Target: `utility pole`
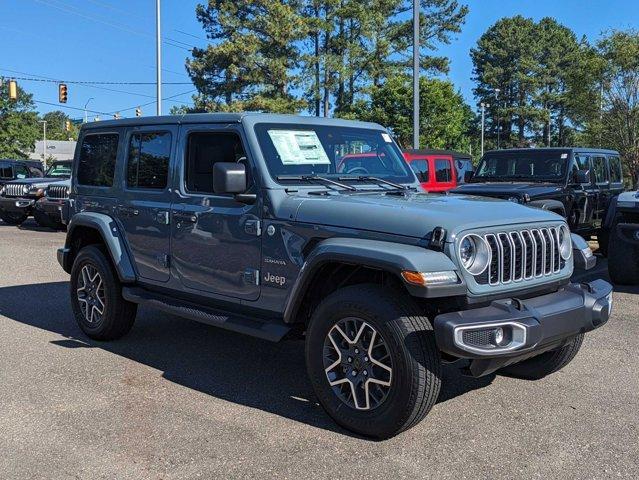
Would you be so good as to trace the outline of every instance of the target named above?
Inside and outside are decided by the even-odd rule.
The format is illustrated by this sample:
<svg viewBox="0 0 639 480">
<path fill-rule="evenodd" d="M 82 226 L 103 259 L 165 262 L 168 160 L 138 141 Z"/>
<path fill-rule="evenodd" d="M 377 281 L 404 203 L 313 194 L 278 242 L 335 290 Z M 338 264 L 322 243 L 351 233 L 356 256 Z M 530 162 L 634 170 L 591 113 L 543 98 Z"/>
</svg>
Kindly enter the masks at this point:
<svg viewBox="0 0 639 480">
<path fill-rule="evenodd" d="M 484 147 L 485 125 L 485 109 L 490 107 L 490 105 L 482 102 L 481 104 L 480 102 L 481 112 L 481 157 L 483 157 L 484 153 Z"/>
<path fill-rule="evenodd" d="M 497 128 L 497 148 L 499 151 L 500 147 L 500 129 L 501 131 L 500 125 L 499 98 L 499 94 L 501 90 L 498 88 L 494 88 L 496 103 Z"/>
<path fill-rule="evenodd" d="M 546 146 L 550 147 L 551 145 L 551 122 L 552 120 L 551 111 L 549 107 L 548 114 L 548 137 L 547 139 L 548 145 Z"/>
<path fill-rule="evenodd" d="M 46 160 L 47 147 L 46 130 L 47 121 L 44 120 L 38 121 L 43 124 L 43 152 L 42 157 L 43 155 L 43 161 L 45 168 L 47 167 Z"/>
<path fill-rule="evenodd" d="M 156 77 L 157 99 L 157 116 L 162 115 L 162 106 L 161 101 L 162 97 L 161 88 L 161 38 L 160 15 L 160 0 L 156 0 L 156 61 L 157 67 Z"/>
<path fill-rule="evenodd" d="M 420 26 L 419 22 L 420 10 L 420 0 L 413 0 L 413 148 L 418 149 L 419 147 L 419 129 L 420 125 L 419 118 L 420 114 L 419 109 L 419 78 L 420 70 L 419 66 L 420 58 L 419 60 L 420 37 L 419 32 Z"/>
<path fill-rule="evenodd" d="M 85 104 L 84 109 L 84 123 L 86 123 L 88 122 L 87 107 L 90 101 L 94 99 L 92 96 L 91 98 L 89 98 Z"/>
</svg>

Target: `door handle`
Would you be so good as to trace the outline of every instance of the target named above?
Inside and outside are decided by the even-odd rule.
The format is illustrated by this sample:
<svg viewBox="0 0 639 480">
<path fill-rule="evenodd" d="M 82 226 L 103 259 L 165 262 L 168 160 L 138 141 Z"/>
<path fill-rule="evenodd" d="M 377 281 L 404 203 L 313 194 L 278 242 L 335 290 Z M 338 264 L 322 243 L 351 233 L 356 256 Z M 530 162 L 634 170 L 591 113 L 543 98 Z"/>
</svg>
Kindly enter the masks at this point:
<svg viewBox="0 0 639 480">
<path fill-rule="evenodd" d="M 173 213 L 173 218 L 179 222 L 188 223 L 196 223 L 197 221 L 197 216 L 193 214 L 185 214 Z"/>
<path fill-rule="evenodd" d="M 139 211 L 137 209 L 130 207 L 118 206 L 117 209 L 118 213 L 123 216 L 130 217 L 139 215 Z"/>
</svg>

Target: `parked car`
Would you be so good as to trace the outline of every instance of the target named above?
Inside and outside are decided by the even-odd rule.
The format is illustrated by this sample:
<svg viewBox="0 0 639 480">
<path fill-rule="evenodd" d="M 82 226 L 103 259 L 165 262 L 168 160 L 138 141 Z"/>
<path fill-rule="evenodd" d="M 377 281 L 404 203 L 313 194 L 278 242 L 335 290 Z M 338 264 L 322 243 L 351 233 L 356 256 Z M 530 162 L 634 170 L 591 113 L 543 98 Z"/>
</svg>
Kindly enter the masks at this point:
<svg viewBox="0 0 639 480">
<path fill-rule="evenodd" d="M 566 218 L 572 231 L 578 233 L 587 238 L 599 232 L 611 198 L 620 194 L 624 189 L 622 167 L 619 155 L 617 151 L 583 148 L 533 148 L 529 149 L 510 149 L 487 152 L 480 161 L 475 173 L 468 183 L 452 190 L 456 193 L 495 197 L 552 211 Z"/>
<path fill-rule="evenodd" d="M 38 161 L 6 159 L 0 159 L 0 186 L 9 181 L 20 179 L 39 177 L 43 177 L 43 168 L 42 163 Z"/>
<path fill-rule="evenodd" d="M 639 191 L 621 193 L 611 204 L 603 229 L 605 235 L 609 237 L 608 266 L 609 275 L 613 282 L 618 284 L 639 285 Z"/>
<path fill-rule="evenodd" d="M 33 210 L 33 214 L 34 218 L 39 225 L 48 227 L 57 230 L 66 228 L 62 217 L 62 213 L 69 198 L 69 194 L 71 185 L 70 179 L 62 181 L 51 183 L 44 191 L 44 195 L 36 201 Z"/>
<path fill-rule="evenodd" d="M 448 151 L 423 149 L 410 149 L 403 152 L 404 157 L 416 175 L 423 189 L 428 192 L 441 192 L 449 190 L 455 187 L 458 183 L 458 177 L 452 152 Z"/>
<path fill-rule="evenodd" d="M 565 220 L 551 213 L 500 200 L 425 194 L 386 129 L 376 124 L 334 119 L 265 114 L 219 113 L 125 119 L 86 124 L 81 127 L 66 218 L 70 218 L 65 245 L 57 251 L 60 264 L 70 275 L 70 301 L 77 324 L 88 337 L 102 341 L 117 339 L 132 329 L 138 304 L 148 306 L 208 324 L 274 341 L 305 332 L 307 370 L 318 401 L 337 423 L 359 434 L 387 438 L 418 423 L 437 401 L 442 381 L 442 363 L 452 363 L 477 377 L 499 371 L 524 378 L 539 378 L 563 368 L 578 352 L 585 333 L 607 323 L 611 308 L 611 286 L 603 280 L 576 284 L 569 282 L 580 245 L 575 249 Z M 375 154 L 384 168 L 373 172 L 340 168 L 362 152 Z"/>
<path fill-rule="evenodd" d="M 36 201 L 44 196 L 46 188 L 50 185 L 70 178 L 72 161 L 56 161 L 49 168 L 43 177 L 32 177 L 22 178 L 4 183 L 0 188 L 0 218 L 6 223 L 13 225 L 21 225 L 29 216 L 33 214 Z M 49 226 L 48 222 L 41 226 Z M 41 217 L 35 217 L 38 222 Z"/>
</svg>

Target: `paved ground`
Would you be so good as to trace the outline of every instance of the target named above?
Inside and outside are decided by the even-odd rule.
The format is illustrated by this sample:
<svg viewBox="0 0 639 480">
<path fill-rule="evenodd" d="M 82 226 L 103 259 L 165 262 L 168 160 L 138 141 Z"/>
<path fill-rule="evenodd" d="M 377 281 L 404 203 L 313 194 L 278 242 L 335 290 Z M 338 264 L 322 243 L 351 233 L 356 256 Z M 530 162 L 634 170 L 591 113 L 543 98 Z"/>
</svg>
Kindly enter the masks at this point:
<svg viewBox="0 0 639 480">
<path fill-rule="evenodd" d="M 19 230 L 0 223 L 0 478 L 160 478 L 164 479 L 211 478 L 574 478 L 639 478 L 639 317 L 638 290 L 616 290 L 614 316 L 607 326 L 587 336 L 578 358 L 564 370 L 541 381 L 531 382 L 495 376 L 475 381 L 446 370 L 446 388 L 428 418 L 413 430 L 383 443 L 357 438 L 336 427 L 315 402 L 304 371 L 302 342 L 271 344 L 143 309 L 131 334 L 121 341 L 100 345 L 83 336 L 72 320 L 68 300 L 68 278 L 55 261 L 55 248 L 63 242 L 64 234 L 38 230 L 32 223 Z"/>
</svg>

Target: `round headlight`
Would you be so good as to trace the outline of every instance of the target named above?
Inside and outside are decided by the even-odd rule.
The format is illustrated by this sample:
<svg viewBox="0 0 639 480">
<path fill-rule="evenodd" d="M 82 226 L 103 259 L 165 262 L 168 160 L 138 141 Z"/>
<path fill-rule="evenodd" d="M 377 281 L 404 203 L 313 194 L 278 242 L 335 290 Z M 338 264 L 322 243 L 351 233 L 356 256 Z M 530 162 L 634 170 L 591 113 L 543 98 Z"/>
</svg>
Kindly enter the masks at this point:
<svg viewBox="0 0 639 480">
<path fill-rule="evenodd" d="M 459 251 L 458 253 L 461 264 L 463 268 L 473 275 L 481 275 L 488 266 L 490 259 L 490 248 L 483 238 L 474 234 L 469 234 L 462 238 L 461 242 L 459 244 Z"/>
<path fill-rule="evenodd" d="M 562 225 L 558 230 L 558 235 L 559 247 L 561 256 L 564 260 L 568 260 L 572 254 L 572 241 L 570 231 L 566 225 Z"/>
<path fill-rule="evenodd" d="M 512 196 L 508 198 L 508 202 L 509 201 L 516 203 L 520 203 L 521 202 L 520 198 L 515 196 Z"/>
</svg>

